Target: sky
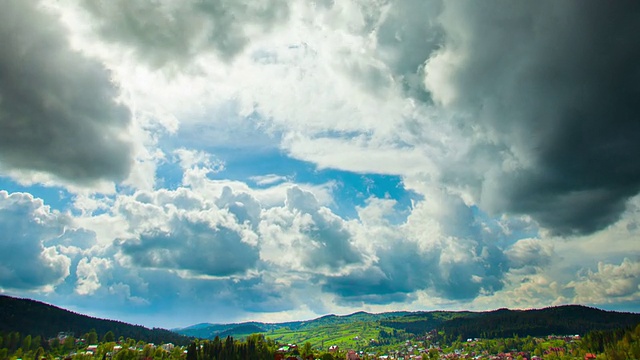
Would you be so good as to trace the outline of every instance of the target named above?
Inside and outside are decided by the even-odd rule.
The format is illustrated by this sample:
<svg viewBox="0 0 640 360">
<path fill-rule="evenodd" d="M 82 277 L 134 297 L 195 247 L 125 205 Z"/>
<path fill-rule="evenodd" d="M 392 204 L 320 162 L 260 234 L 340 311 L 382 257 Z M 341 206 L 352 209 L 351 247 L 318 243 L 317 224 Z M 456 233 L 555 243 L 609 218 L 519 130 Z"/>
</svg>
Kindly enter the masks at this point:
<svg viewBox="0 0 640 360">
<path fill-rule="evenodd" d="M 0 294 L 36 299 L 85 314 L 150 326 L 173 328 L 204 322 L 223 323 L 251 320 L 279 322 L 360 311 L 525 309 L 577 303 L 617 311 L 640 312 L 640 61 L 640 3 L 596 1 L 283 0 L 3 0 L 0 7 Z"/>
</svg>

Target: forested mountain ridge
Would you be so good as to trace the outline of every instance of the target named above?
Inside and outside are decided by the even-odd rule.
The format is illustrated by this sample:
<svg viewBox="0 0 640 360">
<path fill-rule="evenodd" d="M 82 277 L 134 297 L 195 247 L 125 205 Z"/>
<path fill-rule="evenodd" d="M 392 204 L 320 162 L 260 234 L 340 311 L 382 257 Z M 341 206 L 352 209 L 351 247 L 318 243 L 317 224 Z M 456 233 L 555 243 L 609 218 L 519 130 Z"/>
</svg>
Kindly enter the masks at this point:
<svg viewBox="0 0 640 360">
<path fill-rule="evenodd" d="M 78 336 L 90 332 L 93 328 L 100 337 L 110 331 L 115 335 L 116 339 L 120 337 L 136 339 L 157 344 L 170 342 L 175 344 L 184 345 L 190 343 L 190 338 L 165 329 L 156 328 L 150 329 L 139 325 L 135 325 L 113 320 L 101 319 L 75 313 L 71 311 L 37 301 L 0 295 L 0 332 L 18 332 L 46 338 L 54 337 L 60 332 L 71 332 Z"/>
<path fill-rule="evenodd" d="M 416 334 L 422 333 L 433 330 L 443 331 L 450 336 L 466 338 L 490 338 L 509 337 L 514 335 L 523 336 L 544 336 L 552 334 L 578 334 L 583 335 L 592 330 L 610 330 L 637 325 L 640 321 L 640 314 L 609 311 L 578 305 L 566 305 L 541 309 L 521 310 L 500 309 L 484 312 L 463 312 L 459 313 L 445 312 L 437 312 L 439 317 L 434 316 L 435 312 L 430 312 L 419 314 L 412 314 L 380 322 L 383 325 Z"/>
</svg>

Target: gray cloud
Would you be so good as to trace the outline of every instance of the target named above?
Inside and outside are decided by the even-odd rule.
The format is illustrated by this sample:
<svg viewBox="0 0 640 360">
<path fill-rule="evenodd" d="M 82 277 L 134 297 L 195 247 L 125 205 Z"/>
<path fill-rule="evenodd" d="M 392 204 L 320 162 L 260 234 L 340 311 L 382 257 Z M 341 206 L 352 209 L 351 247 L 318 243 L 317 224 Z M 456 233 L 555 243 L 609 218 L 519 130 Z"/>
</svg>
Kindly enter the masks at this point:
<svg viewBox="0 0 640 360">
<path fill-rule="evenodd" d="M 291 212 L 302 218 L 307 217 L 310 221 L 308 226 L 299 229 L 299 234 L 305 237 L 304 248 L 301 254 L 305 266 L 316 269 L 322 267 L 327 267 L 334 270 L 339 269 L 347 265 L 362 261 L 362 255 L 352 244 L 352 235 L 346 228 L 343 220 L 327 209 L 321 207 L 313 194 L 296 187 L 293 187 L 287 190 L 286 207 Z"/>
<path fill-rule="evenodd" d="M 159 268 L 181 270 L 189 270 L 194 273 L 217 276 L 226 276 L 243 273 L 247 270 L 255 266 L 258 259 L 258 252 L 255 247 L 244 242 L 242 233 L 235 229 L 219 224 L 212 224 L 208 221 L 175 218 L 171 222 L 170 231 L 154 229 L 143 232 L 138 238 L 121 241 L 119 245 L 122 249 L 123 253 L 127 255 L 136 266 L 154 268 Z"/>
<path fill-rule="evenodd" d="M 514 244 L 505 252 L 510 262 L 511 267 L 517 269 L 528 267 L 542 267 L 549 264 L 553 255 L 553 249 L 549 243 L 545 243 L 538 239 L 522 239 Z"/>
<path fill-rule="evenodd" d="M 131 235 L 115 241 L 115 247 L 124 254 L 133 267 L 156 269 L 183 270 L 195 275 L 227 276 L 243 274 L 249 269 L 255 268 L 259 255 L 257 244 L 257 235 L 253 232 L 249 223 L 240 223 L 233 211 L 239 212 L 251 206 L 250 199 L 245 199 L 247 206 L 236 201 L 243 198 L 242 194 L 235 195 L 228 189 L 223 190 L 222 198 L 216 200 L 220 207 L 211 202 L 205 201 L 201 196 L 186 188 L 180 188 L 174 191 L 162 190 L 151 192 L 140 191 L 132 196 L 123 196 L 118 199 L 115 209 L 126 221 Z"/>
<path fill-rule="evenodd" d="M 495 245 L 496 241 L 501 238 L 508 238 L 508 234 L 497 232 L 500 227 L 476 213 L 459 198 L 452 195 L 434 193 L 432 198 L 421 204 L 414 210 L 407 223 L 384 234 L 384 243 L 375 248 L 374 260 L 369 266 L 360 268 L 343 275 L 329 276 L 322 280 L 323 290 L 337 294 L 346 302 L 365 302 L 386 303 L 408 299 L 416 291 L 424 290 L 431 294 L 450 299 L 459 300 L 472 299 L 481 294 L 489 294 L 504 288 L 504 276 L 509 270 L 509 263 L 504 251 Z"/>
<path fill-rule="evenodd" d="M 442 5 L 440 1 L 409 0 L 394 1 L 384 20 L 377 29 L 378 56 L 383 59 L 409 92 L 413 96 L 426 100 L 430 100 L 424 88 L 420 75 L 426 59 L 430 57 L 434 51 L 438 50 L 443 42 L 443 32 L 437 23 L 437 17 L 441 11 Z"/>
<path fill-rule="evenodd" d="M 636 3 L 610 3 L 573 1 L 559 2 L 549 1 L 520 3 L 493 1 L 477 3 L 446 3 L 439 20 L 446 34 L 442 49 L 426 63 L 427 84 L 433 95 L 447 106 L 471 114 L 460 126 L 484 140 L 472 153 L 486 153 L 486 144 L 491 144 L 494 163 L 498 169 L 484 169 L 483 173 L 473 175 L 482 183 L 482 205 L 491 211 L 530 214 L 546 228 L 563 235 L 588 233 L 601 229 L 615 221 L 624 209 L 625 201 L 640 190 L 640 165 L 636 154 L 640 153 L 640 106 L 637 100 L 640 95 L 640 49 L 637 45 L 637 35 L 640 31 L 640 6 Z M 514 159 L 516 168 L 504 171 L 503 166 Z"/>
<path fill-rule="evenodd" d="M 154 66 L 162 66 L 168 63 L 189 61 L 195 56 L 207 51 L 212 51 L 225 60 L 229 60 L 244 49 L 252 37 L 268 31 L 288 18 L 289 9 L 287 1 L 283 0 L 250 1 L 220 0 L 169 2 L 150 2 L 143 0 L 119 0 L 117 1 L 106 1 L 80 2 L 81 6 L 91 14 L 95 20 L 100 35 L 107 40 L 131 46 L 138 56 Z"/>
<path fill-rule="evenodd" d="M 47 247 L 45 243 L 55 239 L 62 234 L 64 226 L 68 224 L 69 219 L 57 213 L 50 212 L 40 199 L 35 199 L 29 194 L 17 193 L 9 194 L 5 191 L 0 191 L 0 288 L 21 289 L 35 289 L 49 285 L 56 285 L 69 274 L 70 259 L 63 255 L 59 254 L 55 247 Z"/>
<path fill-rule="evenodd" d="M 341 300 L 346 303 L 351 303 L 355 302 L 385 304 L 396 301 L 406 301 L 414 291 L 427 288 L 432 277 L 432 272 L 437 271 L 435 258 L 426 254 L 421 254 L 415 243 L 407 242 L 397 242 L 389 249 L 378 252 L 379 260 L 369 267 L 357 269 L 345 275 L 328 276 L 321 281 L 323 290 L 340 296 Z"/>
<path fill-rule="evenodd" d="M 72 50 L 67 42 L 64 31 L 56 18 L 36 8 L 35 1 L 10 0 L 3 3 L 0 13 L 0 43 L 4 44 L 0 57 L 0 163 L 6 168 L 36 170 L 50 173 L 62 178 L 79 183 L 90 183 L 100 179 L 123 180 L 128 174 L 131 163 L 131 146 L 122 135 L 129 125 L 130 115 L 128 110 L 114 101 L 118 91 L 110 81 L 108 73 L 102 65 Z"/>
</svg>

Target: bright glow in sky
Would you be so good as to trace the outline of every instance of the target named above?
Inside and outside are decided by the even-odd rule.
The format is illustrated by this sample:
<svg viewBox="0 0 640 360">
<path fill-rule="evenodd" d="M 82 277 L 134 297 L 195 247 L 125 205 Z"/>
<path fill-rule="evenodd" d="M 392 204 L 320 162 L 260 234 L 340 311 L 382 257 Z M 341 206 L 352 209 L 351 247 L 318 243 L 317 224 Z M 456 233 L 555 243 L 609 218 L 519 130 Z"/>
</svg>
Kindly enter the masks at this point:
<svg viewBox="0 0 640 360">
<path fill-rule="evenodd" d="M 559 1 L 315 0 L 121 0 L 99 1 L 5 0 L 0 6 L 0 293 L 37 299 L 87 314 L 151 326 L 174 327 L 203 322 L 284 321 L 360 311 L 525 308 L 577 303 L 618 310 L 640 311 L 640 83 L 640 45 L 640 2 Z"/>
</svg>

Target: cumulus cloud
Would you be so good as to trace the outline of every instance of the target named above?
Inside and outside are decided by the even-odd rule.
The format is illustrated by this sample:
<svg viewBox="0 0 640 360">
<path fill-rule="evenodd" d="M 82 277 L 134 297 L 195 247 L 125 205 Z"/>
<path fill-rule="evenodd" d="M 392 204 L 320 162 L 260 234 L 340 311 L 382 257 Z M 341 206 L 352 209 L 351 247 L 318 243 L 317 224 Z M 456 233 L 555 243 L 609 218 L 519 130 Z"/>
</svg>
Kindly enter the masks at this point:
<svg viewBox="0 0 640 360">
<path fill-rule="evenodd" d="M 263 242 L 262 249 L 262 257 L 266 260 L 278 265 L 289 267 L 298 271 L 307 271 L 333 273 L 353 264 L 361 262 L 363 257 L 354 245 L 352 235 L 345 221 L 331 212 L 328 208 L 320 206 L 314 195 L 297 187 L 292 187 L 287 190 L 285 205 L 266 210 L 260 224 L 260 234 Z"/>
<path fill-rule="evenodd" d="M 496 246 L 496 239 L 508 236 L 504 233 L 489 234 L 490 228 L 496 231 L 503 228 L 478 215 L 457 196 L 433 191 L 431 199 L 418 203 L 405 223 L 396 225 L 384 221 L 384 212 L 391 209 L 375 200 L 369 204 L 373 209 L 361 208 L 360 213 L 366 226 L 359 226 L 355 236 L 357 242 L 369 261 L 350 271 L 330 276 L 322 280 L 324 290 L 338 295 L 342 301 L 349 303 L 371 303 L 386 304 L 410 299 L 418 291 L 425 291 L 433 296 L 457 300 L 469 300 L 481 295 L 491 294 L 502 289 L 505 274 L 509 269 L 507 258 L 502 249 Z"/>
<path fill-rule="evenodd" d="M 119 210 L 127 219 L 133 236 L 119 240 L 117 246 L 133 266 L 178 270 L 184 270 L 197 275 L 226 276 L 242 274 L 255 266 L 258 256 L 255 233 L 248 226 L 239 223 L 236 217 L 225 209 L 221 209 L 212 203 L 200 203 L 201 199 L 184 197 L 184 191 L 172 192 L 163 191 L 157 194 L 149 193 L 139 193 L 135 198 L 123 197 L 119 205 Z M 200 208 L 191 208 L 196 204 L 200 204 Z M 178 206 L 187 204 L 187 208 Z M 179 201 L 182 197 L 187 201 Z"/>
<path fill-rule="evenodd" d="M 18 289 L 29 290 L 43 288 L 50 288 L 65 279 L 69 274 L 70 260 L 67 256 L 63 255 L 53 246 L 47 246 L 49 242 L 61 236 L 65 226 L 69 224 L 69 219 L 60 213 L 53 211 L 39 199 L 35 199 L 30 194 L 20 193 L 9 194 L 5 191 L 0 191 L 0 287 L 7 289 Z"/>
<path fill-rule="evenodd" d="M 519 269 L 527 267 L 542 267 L 549 264 L 553 255 L 553 247 L 551 243 L 543 241 L 539 239 L 521 239 L 514 244 L 505 252 L 513 269 Z"/>
<path fill-rule="evenodd" d="M 97 30 L 104 39 L 129 46 L 140 58 L 146 60 L 154 66 L 161 66 L 174 61 L 188 62 L 194 57 L 208 51 L 213 52 L 225 60 L 229 60 L 242 51 L 250 40 L 261 35 L 286 20 L 289 14 L 288 2 L 284 0 L 242 1 L 226 0 L 196 1 L 163 1 L 159 3 L 150 3 L 146 1 L 123 1 L 80 2 L 80 6 L 92 16 Z"/>
<path fill-rule="evenodd" d="M 110 260 L 96 257 L 89 259 L 85 257 L 81 259 L 77 266 L 76 271 L 77 280 L 76 283 L 77 285 L 75 289 L 76 293 L 80 295 L 91 295 L 98 289 L 101 287 L 100 278 L 100 273 L 112 266 Z"/>
<path fill-rule="evenodd" d="M 570 282 L 567 286 L 575 291 L 574 301 L 581 303 L 603 304 L 627 301 L 638 301 L 640 298 L 640 262 L 625 258 L 619 265 L 601 262 L 599 262 L 596 271 L 588 270 L 577 279 Z"/>
<path fill-rule="evenodd" d="M 126 135 L 130 117 L 128 109 L 115 101 L 118 92 L 107 71 L 99 62 L 87 58 L 71 49 L 64 30 L 57 18 L 33 1 L 11 1 L 3 3 L 0 18 L 0 39 L 4 49 L 0 57 L 0 169 L 30 171 L 49 174 L 77 184 L 91 184 L 101 180 L 123 180 L 128 175 L 131 163 L 131 147 Z"/>
<path fill-rule="evenodd" d="M 479 140 L 471 151 L 479 154 L 489 148 L 495 159 L 480 174 L 468 175 L 480 183 L 479 201 L 484 209 L 497 213 L 501 212 L 529 214 L 547 228 L 560 235 L 590 233 L 614 222 L 624 209 L 624 202 L 640 190 L 640 169 L 634 155 L 639 152 L 640 124 L 637 120 L 639 87 L 637 79 L 639 48 L 633 45 L 640 26 L 640 12 L 637 4 L 609 4 L 574 1 L 563 2 L 507 3 L 495 1 L 479 3 L 445 3 L 438 20 L 445 34 L 441 48 L 427 60 L 425 68 L 425 85 L 441 106 L 469 114 L 461 122 L 461 128 Z M 513 166 L 504 168 L 506 160 Z"/>
</svg>

